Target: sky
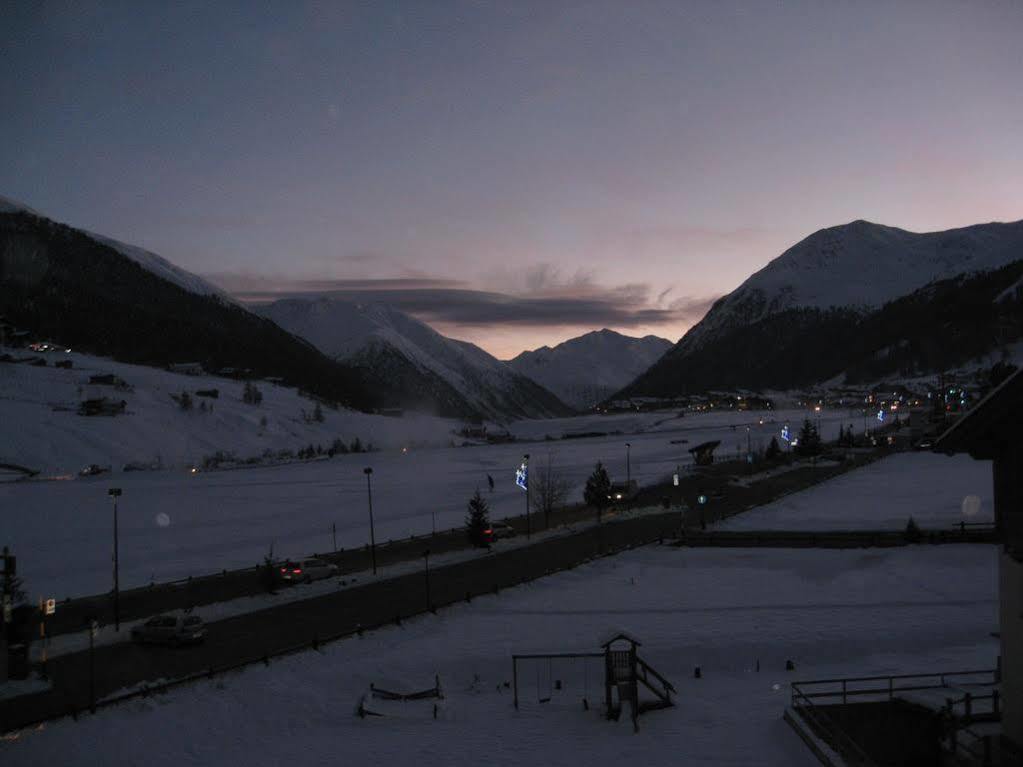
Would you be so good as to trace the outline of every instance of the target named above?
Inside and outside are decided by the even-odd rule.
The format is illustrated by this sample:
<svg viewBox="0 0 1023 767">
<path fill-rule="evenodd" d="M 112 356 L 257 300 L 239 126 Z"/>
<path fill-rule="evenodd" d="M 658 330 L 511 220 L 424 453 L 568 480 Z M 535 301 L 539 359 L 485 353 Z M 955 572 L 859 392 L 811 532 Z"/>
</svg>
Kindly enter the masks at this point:
<svg viewBox="0 0 1023 767">
<path fill-rule="evenodd" d="M 393 303 L 453 337 L 471 340 L 501 358 L 606 326 L 633 336 L 654 333 L 676 341 L 721 296 L 802 238 L 821 228 L 864 219 L 921 232 L 1023 217 L 1023 2 L 869 2 L 501 1 L 265 3 L 35 2 L 14 0 L 0 11 L 0 192 L 58 220 L 150 249 L 250 301 L 319 293 Z"/>
</svg>

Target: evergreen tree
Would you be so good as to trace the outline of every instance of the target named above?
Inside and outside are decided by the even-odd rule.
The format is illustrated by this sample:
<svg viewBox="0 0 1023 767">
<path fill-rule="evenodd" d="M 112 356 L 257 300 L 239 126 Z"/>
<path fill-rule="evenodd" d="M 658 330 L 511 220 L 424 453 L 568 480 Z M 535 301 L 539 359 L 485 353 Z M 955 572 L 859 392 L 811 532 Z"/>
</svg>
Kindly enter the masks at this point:
<svg viewBox="0 0 1023 767">
<path fill-rule="evenodd" d="M 596 509 L 598 522 L 602 511 L 609 503 L 609 496 L 611 488 L 611 481 L 602 463 L 598 461 L 593 472 L 587 480 L 584 491 L 584 500 L 587 505 Z"/>
<path fill-rule="evenodd" d="M 799 455 L 806 456 L 814 456 L 819 454 L 821 450 L 821 440 L 818 432 L 811 419 L 805 419 L 798 438 L 798 443 L 796 451 Z"/>
<path fill-rule="evenodd" d="M 771 442 L 769 444 L 765 454 L 766 460 L 773 460 L 779 457 L 782 453 L 780 445 L 776 436 L 772 436 Z"/>
<path fill-rule="evenodd" d="M 487 503 L 477 488 L 473 496 L 468 503 L 467 528 L 468 538 L 473 545 L 480 547 L 489 545 L 488 535 L 486 531 L 490 529 L 489 508 Z"/>
<path fill-rule="evenodd" d="M 323 411 L 321 406 L 319 402 L 317 402 L 312 416 L 314 421 L 322 423 L 325 420 Z"/>
</svg>

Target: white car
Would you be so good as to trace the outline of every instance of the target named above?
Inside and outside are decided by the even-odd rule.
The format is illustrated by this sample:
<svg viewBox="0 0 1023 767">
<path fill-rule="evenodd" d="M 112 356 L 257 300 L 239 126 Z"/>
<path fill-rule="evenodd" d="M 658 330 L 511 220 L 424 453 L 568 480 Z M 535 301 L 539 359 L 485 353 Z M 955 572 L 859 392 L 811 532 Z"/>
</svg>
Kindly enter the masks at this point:
<svg viewBox="0 0 1023 767">
<path fill-rule="evenodd" d="M 307 583 L 339 575 L 337 565 L 317 558 L 310 558 L 297 561 L 288 561 L 282 564 L 279 569 L 281 579 L 286 581 Z"/>
<path fill-rule="evenodd" d="M 139 643 L 157 643 L 177 645 L 202 642 L 206 635 L 206 628 L 202 618 L 196 615 L 184 614 L 163 614 L 149 619 L 143 624 L 134 627 L 131 632 L 132 640 Z"/>
</svg>

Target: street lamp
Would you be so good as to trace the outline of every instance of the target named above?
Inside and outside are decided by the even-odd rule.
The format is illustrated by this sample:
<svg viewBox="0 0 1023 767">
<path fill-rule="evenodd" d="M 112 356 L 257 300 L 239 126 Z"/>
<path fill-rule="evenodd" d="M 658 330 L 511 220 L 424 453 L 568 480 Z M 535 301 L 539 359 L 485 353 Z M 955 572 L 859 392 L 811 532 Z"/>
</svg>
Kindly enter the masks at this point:
<svg viewBox="0 0 1023 767">
<path fill-rule="evenodd" d="M 370 526 L 371 545 L 370 547 L 371 553 L 372 571 L 374 575 L 377 573 L 377 566 L 375 548 L 375 536 L 372 503 L 371 476 L 374 470 L 370 467 L 366 467 L 364 470 L 367 480 L 368 505 Z"/>
<path fill-rule="evenodd" d="M 428 611 L 432 611 L 432 604 L 430 588 L 430 578 L 429 563 L 430 549 L 424 550 L 425 570 L 426 604 Z"/>
<path fill-rule="evenodd" d="M 625 443 L 627 451 L 627 488 L 631 488 L 631 443 Z"/>
<path fill-rule="evenodd" d="M 119 632 L 119 556 L 118 533 L 118 509 L 117 500 L 122 494 L 121 488 L 109 488 L 108 495 L 113 499 L 113 565 L 115 630 Z"/>
<path fill-rule="evenodd" d="M 524 454 L 523 459 L 523 464 L 526 469 L 525 487 L 526 495 L 526 523 L 527 541 L 531 536 L 530 503 L 528 467 L 529 454 Z"/>
</svg>

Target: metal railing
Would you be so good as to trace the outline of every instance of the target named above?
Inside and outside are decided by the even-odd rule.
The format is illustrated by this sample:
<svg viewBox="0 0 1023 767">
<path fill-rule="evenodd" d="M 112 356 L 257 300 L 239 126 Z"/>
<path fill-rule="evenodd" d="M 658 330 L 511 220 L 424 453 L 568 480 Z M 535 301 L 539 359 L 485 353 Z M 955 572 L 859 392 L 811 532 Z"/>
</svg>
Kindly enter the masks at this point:
<svg viewBox="0 0 1023 767">
<path fill-rule="evenodd" d="M 949 689 L 956 685 L 996 685 L 1001 675 L 997 669 L 989 669 L 931 673 L 837 678 L 791 682 L 791 707 L 847 758 L 867 767 L 875 767 L 875 763 L 854 740 L 821 708 L 821 704 L 834 705 L 862 702 L 892 701 L 906 693 L 927 690 Z M 956 730 L 964 730 L 954 724 L 989 719 L 999 714 L 999 695 L 996 689 L 989 694 L 977 695 L 967 692 L 960 698 L 947 698 L 941 710 L 953 723 L 950 732 L 950 748 L 953 753 L 966 746 L 956 741 Z M 989 749 L 979 754 L 990 753 L 991 744 L 980 736 L 975 736 L 977 742 L 970 745 L 972 749 Z M 976 710 L 975 703 L 986 700 L 991 700 L 991 712 L 984 714 Z M 963 707 L 963 715 L 956 714 L 959 706 Z"/>
</svg>

